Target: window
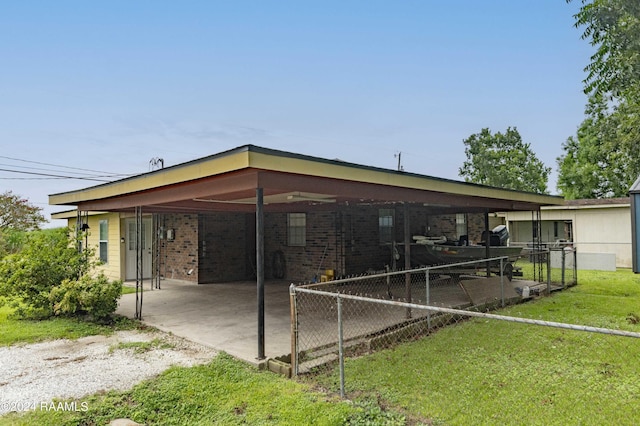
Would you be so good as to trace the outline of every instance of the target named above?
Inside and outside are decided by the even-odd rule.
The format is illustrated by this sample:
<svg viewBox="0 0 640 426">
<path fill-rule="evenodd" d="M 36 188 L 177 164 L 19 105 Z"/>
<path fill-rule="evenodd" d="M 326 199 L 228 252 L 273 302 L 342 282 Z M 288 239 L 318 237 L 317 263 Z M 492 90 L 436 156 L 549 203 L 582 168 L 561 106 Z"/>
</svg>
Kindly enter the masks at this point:
<svg viewBox="0 0 640 426">
<path fill-rule="evenodd" d="M 99 256 L 100 260 L 104 263 L 108 263 L 108 220 L 99 220 Z"/>
<path fill-rule="evenodd" d="M 463 235 L 468 235 L 467 221 L 466 214 L 462 213 L 462 214 L 458 213 L 457 215 L 456 213 L 456 235 L 459 240 Z"/>
<path fill-rule="evenodd" d="M 289 213 L 287 217 L 288 233 L 288 246 L 306 246 L 306 213 Z"/>
<path fill-rule="evenodd" d="M 393 242 L 394 238 L 394 221 L 395 209 L 379 209 L 379 236 L 381 244 Z"/>
</svg>

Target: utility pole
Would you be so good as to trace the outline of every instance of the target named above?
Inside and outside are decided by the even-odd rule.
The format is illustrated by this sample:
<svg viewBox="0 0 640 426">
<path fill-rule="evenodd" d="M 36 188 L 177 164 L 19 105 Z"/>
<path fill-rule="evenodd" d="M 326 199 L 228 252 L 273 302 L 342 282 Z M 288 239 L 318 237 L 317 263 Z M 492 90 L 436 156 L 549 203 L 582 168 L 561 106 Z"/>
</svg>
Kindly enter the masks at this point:
<svg viewBox="0 0 640 426">
<path fill-rule="evenodd" d="M 402 152 L 398 152 L 397 154 L 394 154 L 394 157 L 397 157 L 398 161 L 397 166 L 397 170 L 400 171 L 404 171 L 404 170 L 401 164 L 401 156 Z"/>
</svg>

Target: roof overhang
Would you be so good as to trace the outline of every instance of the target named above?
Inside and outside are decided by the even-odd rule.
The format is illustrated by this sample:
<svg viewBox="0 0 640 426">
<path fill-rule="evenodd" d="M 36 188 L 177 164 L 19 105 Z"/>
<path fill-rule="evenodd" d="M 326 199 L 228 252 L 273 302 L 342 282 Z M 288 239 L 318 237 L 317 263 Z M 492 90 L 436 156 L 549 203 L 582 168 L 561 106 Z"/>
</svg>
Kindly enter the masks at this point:
<svg viewBox="0 0 640 426">
<path fill-rule="evenodd" d="M 129 211 L 141 206 L 147 212 L 255 211 L 256 188 L 263 188 L 265 211 L 287 211 L 309 209 L 335 209 L 337 205 L 404 203 L 420 204 L 436 212 L 452 212 L 536 210 L 545 205 L 561 205 L 564 200 L 560 197 L 508 190 L 422 175 L 359 165 L 335 160 L 329 160 L 247 145 L 239 148 L 171 167 L 109 183 L 74 191 L 50 195 L 49 202 L 53 205 L 70 205 L 84 211 Z"/>
</svg>

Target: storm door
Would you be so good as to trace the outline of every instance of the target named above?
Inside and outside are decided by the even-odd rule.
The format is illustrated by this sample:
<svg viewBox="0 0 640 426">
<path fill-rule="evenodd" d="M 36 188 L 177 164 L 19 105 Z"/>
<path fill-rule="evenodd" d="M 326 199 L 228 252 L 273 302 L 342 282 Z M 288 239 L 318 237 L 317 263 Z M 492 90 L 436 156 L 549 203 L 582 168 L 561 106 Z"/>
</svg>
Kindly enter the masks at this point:
<svg viewBox="0 0 640 426">
<path fill-rule="evenodd" d="M 136 223 L 135 219 L 126 219 L 126 235 L 125 239 L 126 249 L 126 256 L 125 260 L 126 272 L 126 280 L 136 280 Z M 151 278 L 152 268 L 152 218 L 142 218 L 142 244 L 143 278 Z"/>
</svg>

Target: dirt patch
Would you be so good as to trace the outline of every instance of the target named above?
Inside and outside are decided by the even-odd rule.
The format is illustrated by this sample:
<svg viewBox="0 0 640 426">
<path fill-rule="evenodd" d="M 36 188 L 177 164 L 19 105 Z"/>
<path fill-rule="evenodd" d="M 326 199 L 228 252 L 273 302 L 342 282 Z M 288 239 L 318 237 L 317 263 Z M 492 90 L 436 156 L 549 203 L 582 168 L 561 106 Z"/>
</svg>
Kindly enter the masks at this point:
<svg viewBox="0 0 640 426">
<path fill-rule="evenodd" d="M 110 336 L 91 336 L 74 340 L 57 340 L 33 344 L 24 344 L 0 348 L 0 415 L 10 411 L 20 411 L 25 407 L 38 407 L 42 404 L 48 404 L 55 398 L 78 398 L 101 391 L 129 389 L 138 382 L 157 375 L 173 365 L 188 366 L 206 363 L 218 353 L 213 349 L 161 332 L 120 331 Z M 135 351 L 135 345 L 129 349 L 125 344 L 138 342 L 158 342 L 163 343 L 150 345 L 143 351 Z"/>
</svg>

